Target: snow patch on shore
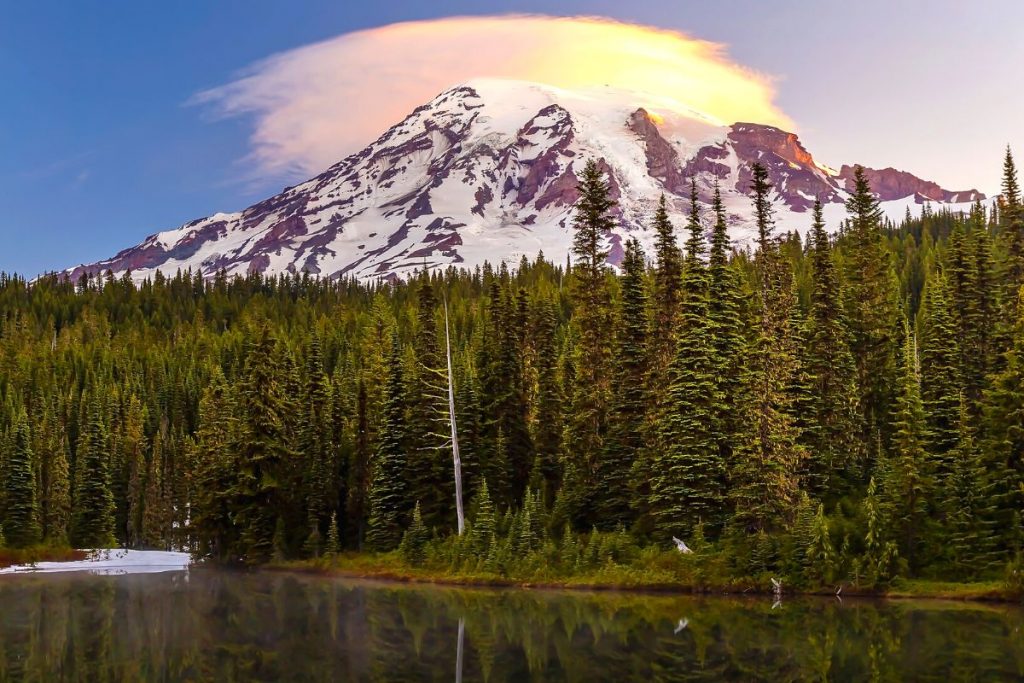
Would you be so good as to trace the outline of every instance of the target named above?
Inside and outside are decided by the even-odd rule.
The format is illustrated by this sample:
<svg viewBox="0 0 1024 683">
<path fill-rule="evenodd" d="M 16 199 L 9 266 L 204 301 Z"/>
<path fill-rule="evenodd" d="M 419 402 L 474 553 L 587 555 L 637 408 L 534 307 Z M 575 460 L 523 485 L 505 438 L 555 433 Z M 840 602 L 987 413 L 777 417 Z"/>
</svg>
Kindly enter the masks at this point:
<svg viewBox="0 0 1024 683">
<path fill-rule="evenodd" d="M 191 556 L 186 552 L 109 549 L 87 550 L 89 556 L 85 559 L 65 562 L 51 561 L 25 565 L 16 565 L 0 569 L 0 574 L 25 573 L 50 573 L 83 571 L 95 574 L 110 575 L 145 573 L 154 573 L 186 570 L 191 563 Z"/>
</svg>

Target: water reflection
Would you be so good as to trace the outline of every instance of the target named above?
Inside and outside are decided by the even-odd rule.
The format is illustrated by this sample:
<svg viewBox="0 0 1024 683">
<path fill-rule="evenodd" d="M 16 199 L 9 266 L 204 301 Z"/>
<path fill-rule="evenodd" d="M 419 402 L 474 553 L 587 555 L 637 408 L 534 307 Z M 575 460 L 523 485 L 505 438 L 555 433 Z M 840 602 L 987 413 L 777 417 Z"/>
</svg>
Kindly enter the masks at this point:
<svg viewBox="0 0 1024 683">
<path fill-rule="evenodd" d="M 1009 607 L 938 602 L 885 604 L 854 600 L 789 600 L 773 611 L 771 599 L 692 598 L 645 595 L 439 589 L 270 574 L 241 574 L 202 571 L 117 577 L 60 575 L 0 579 L 0 681 L 457 681 L 894 680 L 1017 680 L 1024 676 L 1024 641 L 1021 610 Z"/>
</svg>

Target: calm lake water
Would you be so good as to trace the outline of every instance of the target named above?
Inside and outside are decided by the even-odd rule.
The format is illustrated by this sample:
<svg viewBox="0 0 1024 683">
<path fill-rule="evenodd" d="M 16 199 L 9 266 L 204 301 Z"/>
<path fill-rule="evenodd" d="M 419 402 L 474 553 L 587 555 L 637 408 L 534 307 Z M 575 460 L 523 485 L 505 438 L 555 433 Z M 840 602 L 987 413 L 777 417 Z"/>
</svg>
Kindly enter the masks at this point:
<svg viewBox="0 0 1024 683">
<path fill-rule="evenodd" d="M 698 598 L 636 594 L 464 589 L 407 586 L 292 575 L 196 570 L 148 575 L 104 576 L 69 574 L 0 577 L 0 681 L 721 681 L 872 680 L 1007 681 L 1024 679 L 1024 613 L 1016 607 L 940 602 L 887 603 L 848 599 L 786 599 L 774 608 L 770 598 Z"/>
</svg>

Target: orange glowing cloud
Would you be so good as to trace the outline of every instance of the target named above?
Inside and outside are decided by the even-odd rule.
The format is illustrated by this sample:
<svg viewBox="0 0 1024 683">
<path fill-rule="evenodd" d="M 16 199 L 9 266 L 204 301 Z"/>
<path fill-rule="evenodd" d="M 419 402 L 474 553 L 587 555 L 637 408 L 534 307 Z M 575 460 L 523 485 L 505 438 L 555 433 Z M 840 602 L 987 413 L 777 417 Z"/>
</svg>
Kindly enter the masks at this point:
<svg viewBox="0 0 1024 683">
<path fill-rule="evenodd" d="M 479 77 L 535 81 L 569 89 L 606 85 L 647 93 L 662 105 L 696 109 L 723 123 L 754 121 L 793 129 L 791 120 L 774 104 L 773 79 L 729 61 L 724 45 L 696 39 L 678 32 L 590 17 L 567 18 L 527 15 L 491 17 L 460 17 L 396 24 L 349 34 L 281 53 L 253 65 L 234 82 L 196 95 L 195 102 L 212 105 L 221 116 L 252 115 L 254 120 L 252 160 L 261 175 L 299 177 L 319 172 L 348 154 L 357 151 L 411 111 L 448 87 Z"/>
</svg>

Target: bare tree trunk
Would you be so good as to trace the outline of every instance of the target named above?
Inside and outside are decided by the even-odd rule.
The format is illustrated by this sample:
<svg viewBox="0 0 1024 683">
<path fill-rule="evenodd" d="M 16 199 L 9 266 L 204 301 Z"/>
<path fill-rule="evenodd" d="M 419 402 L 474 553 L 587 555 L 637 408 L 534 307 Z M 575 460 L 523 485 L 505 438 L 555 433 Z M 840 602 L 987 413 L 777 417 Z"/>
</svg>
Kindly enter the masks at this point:
<svg viewBox="0 0 1024 683">
<path fill-rule="evenodd" d="M 463 535 L 465 523 L 464 518 L 462 487 L 462 469 L 458 441 L 455 409 L 453 371 L 452 367 L 447 302 L 445 297 L 444 305 L 445 317 L 446 350 L 448 383 L 449 415 L 450 419 L 456 496 L 456 505 L 458 528 L 458 535 Z"/>
<path fill-rule="evenodd" d="M 457 657 L 456 668 L 456 683 L 462 683 L 463 675 L 464 644 L 465 630 L 465 617 L 460 617 L 458 627 Z"/>
</svg>

